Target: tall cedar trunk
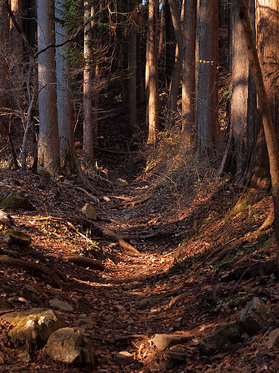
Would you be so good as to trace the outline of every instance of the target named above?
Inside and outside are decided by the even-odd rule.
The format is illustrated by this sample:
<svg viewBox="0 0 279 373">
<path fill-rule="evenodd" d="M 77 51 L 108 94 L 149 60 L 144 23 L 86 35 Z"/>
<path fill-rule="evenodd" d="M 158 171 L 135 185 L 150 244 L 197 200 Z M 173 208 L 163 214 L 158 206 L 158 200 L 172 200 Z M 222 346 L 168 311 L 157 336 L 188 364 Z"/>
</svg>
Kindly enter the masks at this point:
<svg viewBox="0 0 279 373">
<path fill-rule="evenodd" d="M 175 112 L 177 108 L 177 104 L 179 89 L 180 82 L 182 69 L 183 42 L 183 34 L 181 20 L 183 23 L 184 11 L 184 6 L 182 3 L 181 14 L 179 14 L 179 10 L 177 5 L 176 0 L 168 0 L 170 8 L 172 21 L 173 24 L 176 41 L 175 60 L 169 92 L 169 107 L 170 119 Z"/>
<path fill-rule="evenodd" d="M 129 117 L 129 121 L 128 130 L 129 136 L 133 134 L 137 125 L 137 32 L 135 22 L 135 14 L 133 14 L 132 19 L 129 30 L 129 54 L 128 59 L 129 67 L 128 65 L 129 71 L 128 95 Z M 130 12 L 134 12 L 137 6 L 137 1 L 133 0 L 131 4 Z"/>
<path fill-rule="evenodd" d="M 237 0 L 232 0 L 231 6 L 232 48 L 232 86 L 231 109 L 230 125 L 231 125 L 233 147 L 236 173 L 239 174 L 242 170 L 245 157 L 246 145 L 246 135 L 247 113 L 248 88 L 249 64 L 245 39 L 242 30 L 241 20 L 239 19 L 237 6 L 235 2 Z"/>
<path fill-rule="evenodd" d="M 59 142 L 57 117 L 56 94 L 55 54 L 54 48 L 49 48 L 38 56 L 38 88 L 39 94 L 38 98 L 39 104 L 39 117 L 40 123 L 39 130 L 38 153 L 38 164 L 45 167 L 52 173 L 58 170 L 59 164 Z M 51 0 L 38 0 L 37 5 L 38 33 L 38 51 L 44 48 L 48 45 L 54 42 L 53 1 Z"/>
<path fill-rule="evenodd" d="M 272 193 L 274 206 L 275 226 L 275 233 L 277 254 L 278 268 L 279 266 L 279 155 L 277 139 L 271 113 L 269 99 L 265 88 L 263 76 L 257 52 L 256 45 L 253 35 L 253 33 L 249 19 L 248 10 L 245 0 L 237 0 L 239 15 L 241 20 L 246 41 L 249 60 L 251 69 L 253 74 L 258 96 L 259 110 L 260 108 L 268 152 L 270 167 L 270 171 L 272 187 Z"/>
<path fill-rule="evenodd" d="M 8 67 L 6 61 L 5 54 L 8 53 L 8 40 L 7 36 L 9 33 L 9 20 L 7 10 L 4 4 L 4 0 L 0 0 L 0 41 L 1 45 L 0 56 L 0 134 L 5 134 L 8 127 L 8 120 L 6 114 L 6 108 L 8 107 L 7 86 L 7 81 Z"/>
<path fill-rule="evenodd" d="M 188 144 L 191 142 L 191 137 L 193 126 L 195 122 L 195 61 L 196 29 L 196 22 L 197 0 L 185 0 L 184 9 L 183 36 L 183 54 L 182 59 L 183 63 L 182 68 L 182 131 L 185 143 Z"/>
<path fill-rule="evenodd" d="M 84 112 L 83 138 L 83 149 L 87 157 L 91 160 L 95 159 L 94 158 L 93 141 L 94 143 L 93 134 L 93 123 L 92 100 L 92 70 L 91 63 L 92 53 L 92 49 L 91 26 L 89 22 L 84 28 L 84 61 L 83 84 L 83 90 Z M 90 0 L 84 0 L 84 20 L 86 21 L 91 15 L 91 11 Z"/>
<path fill-rule="evenodd" d="M 57 88 L 57 100 L 58 122 L 60 146 L 60 152 L 61 162 L 63 166 L 72 170 L 74 165 L 74 161 L 73 157 L 74 149 L 73 122 L 73 116 L 72 99 L 68 82 L 69 82 L 69 65 L 67 59 L 67 44 L 56 49 L 56 66 Z M 56 44 L 63 43 L 67 37 L 67 32 L 63 24 L 63 20 L 65 16 L 66 8 L 66 0 L 56 0 L 55 9 L 55 17 L 56 21 L 55 28 Z"/>
<path fill-rule="evenodd" d="M 198 92 L 197 115 L 197 139 L 199 155 L 200 157 L 205 154 L 210 154 L 214 149 L 217 130 L 217 63 L 218 37 L 217 39 L 218 29 L 218 0 L 200 0 L 199 6 L 198 17 L 199 62 L 198 73 Z"/>
<path fill-rule="evenodd" d="M 158 0 L 150 0 L 148 6 L 148 26 L 147 35 L 146 58 L 146 92 L 147 100 L 146 119 L 148 126 L 148 143 L 155 143 L 156 141 L 159 124 L 158 113 L 158 72 L 157 49 L 157 20 Z"/>
</svg>

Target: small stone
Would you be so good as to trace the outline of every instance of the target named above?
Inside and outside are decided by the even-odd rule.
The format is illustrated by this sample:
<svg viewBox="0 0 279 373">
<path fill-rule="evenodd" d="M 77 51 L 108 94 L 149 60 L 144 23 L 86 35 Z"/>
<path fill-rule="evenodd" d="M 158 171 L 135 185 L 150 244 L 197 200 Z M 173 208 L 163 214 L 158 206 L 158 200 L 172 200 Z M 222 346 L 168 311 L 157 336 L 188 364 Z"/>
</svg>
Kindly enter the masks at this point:
<svg viewBox="0 0 279 373">
<path fill-rule="evenodd" d="M 9 225 L 13 223 L 11 217 L 5 212 L 1 210 L 0 211 L 0 223 L 5 225 Z"/>
<path fill-rule="evenodd" d="M 61 328 L 53 333 L 50 337 L 47 342 L 46 348 L 46 352 L 53 360 L 69 364 L 82 365 L 88 365 L 92 366 L 95 362 L 95 350 L 90 341 L 79 329 L 73 328 Z"/>
<path fill-rule="evenodd" d="M 59 299 L 53 299 L 49 301 L 50 306 L 63 311 L 67 311 L 72 312 L 74 309 L 69 303 L 64 301 L 60 301 Z"/>
<path fill-rule="evenodd" d="M 88 218 L 93 220 L 97 220 L 97 212 L 95 208 L 91 204 L 87 203 L 83 206 L 82 210 L 81 210 L 84 215 Z"/>
<path fill-rule="evenodd" d="M 279 345 L 279 328 L 278 328 L 274 330 L 269 334 L 267 345 L 268 348 L 270 349 L 274 347 L 278 347 Z"/>
<path fill-rule="evenodd" d="M 175 334 L 156 334 L 152 340 L 151 338 L 151 342 L 153 342 L 159 351 L 163 351 L 167 348 L 177 344 L 183 344 L 189 342 L 189 340 L 193 338 L 195 336 L 188 334 L 179 335 Z"/>
<path fill-rule="evenodd" d="M 120 351 L 115 357 L 115 363 L 118 365 L 129 365 L 134 363 L 135 361 L 132 355 L 132 354 L 127 351 Z"/>
</svg>

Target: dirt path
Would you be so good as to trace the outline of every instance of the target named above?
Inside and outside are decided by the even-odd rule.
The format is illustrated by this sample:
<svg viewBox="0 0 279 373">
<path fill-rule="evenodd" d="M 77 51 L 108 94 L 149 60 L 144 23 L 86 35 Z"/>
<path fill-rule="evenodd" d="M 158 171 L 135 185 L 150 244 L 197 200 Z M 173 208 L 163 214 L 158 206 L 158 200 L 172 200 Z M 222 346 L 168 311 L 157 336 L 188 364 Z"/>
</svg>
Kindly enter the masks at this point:
<svg viewBox="0 0 279 373">
<path fill-rule="evenodd" d="M 271 197 L 256 196 L 251 208 L 238 213 L 230 219 L 226 219 L 228 200 L 231 189 L 223 189 L 223 195 L 218 191 L 207 198 L 199 198 L 195 201 L 174 200 L 171 195 L 146 193 L 151 186 L 144 182 L 115 188 L 98 207 L 99 218 L 98 224 L 131 238 L 130 242 L 140 253 L 132 255 L 88 224 L 84 225 L 84 218 L 81 212 L 82 206 L 91 200 L 69 182 L 54 182 L 29 173 L 16 173 L 5 171 L 0 174 L 0 198 L 13 191 L 21 191 L 28 194 L 34 209 L 29 211 L 20 210 L 12 213 L 16 228 L 27 233 L 32 237 L 31 250 L 20 249 L 1 242 L 1 249 L 22 260 L 41 263 L 38 254 L 53 268 L 58 269 L 66 275 L 67 279 L 60 289 L 51 277 L 4 265 L 0 265 L 0 311 L 10 306 L 11 310 L 23 310 L 36 307 L 50 307 L 50 301 L 55 298 L 68 303 L 73 307 L 73 311 L 56 310 L 70 327 L 80 327 L 90 338 L 95 346 L 98 363 L 94 371 L 111 373 L 122 372 L 146 373 L 151 372 L 207 372 L 253 372 L 278 371 L 276 350 L 271 352 L 266 346 L 269 331 L 260 333 L 256 337 L 244 339 L 241 343 L 226 346 L 218 353 L 212 356 L 202 356 L 198 346 L 202 338 L 217 326 L 237 319 L 241 310 L 256 295 L 271 305 L 275 314 L 279 313 L 279 290 L 274 284 L 274 278 L 267 277 L 227 282 L 220 282 L 222 272 L 248 262 L 252 263 L 263 256 L 272 256 L 272 246 L 260 251 L 258 241 L 249 241 L 250 234 L 264 222 L 270 211 Z M 80 369 L 53 362 L 40 351 L 35 354 L 33 362 L 25 361 L 18 355 L 18 350 L 6 342 L 7 326 L 0 323 L 1 338 L 0 373 L 24 372 L 63 373 L 92 372 L 92 369 Z M 161 334 L 194 335 L 185 343 L 176 345 L 163 351 L 158 351 L 152 340 L 153 335 Z M 66 256 L 80 254 L 103 261 L 104 270 L 82 267 L 68 261 Z M 191 256 L 188 261 L 177 261 L 174 266 L 174 255 L 180 242 Z M 207 258 L 206 249 L 215 258 L 225 248 L 229 248 L 229 255 L 212 264 Z M 121 350 L 131 354 L 134 360 L 122 365 L 118 355 Z M 266 232 L 264 238 L 269 242 L 269 236 Z M 190 238 L 183 241 L 187 233 Z"/>
</svg>

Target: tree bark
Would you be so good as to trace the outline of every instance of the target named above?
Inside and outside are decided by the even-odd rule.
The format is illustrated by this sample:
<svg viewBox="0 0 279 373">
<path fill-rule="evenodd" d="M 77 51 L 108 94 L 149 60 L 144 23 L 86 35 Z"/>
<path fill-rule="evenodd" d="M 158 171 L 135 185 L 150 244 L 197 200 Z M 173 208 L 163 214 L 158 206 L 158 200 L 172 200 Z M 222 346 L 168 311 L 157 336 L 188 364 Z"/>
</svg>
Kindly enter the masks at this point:
<svg viewBox="0 0 279 373">
<path fill-rule="evenodd" d="M 73 121 L 73 114 L 72 99 L 69 84 L 69 65 L 67 59 L 67 46 L 66 44 L 56 49 L 56 67 L 57 89 L 57 99 L 58 123 L 60 146 L 61 167 L 69 168 L 70 171 L 73 170 L 74 164 L 73 156 L 74 148 Z M 63 24 L 66 8 L 66 0 L 56 0 L 55 7 L 55 17 L 56 21 L 55 26 L 55 39 L 56 44 L 63 43 L 67 38 L 67 32 Z"/>
<path fill-rule="evenodd" d="M 7 93 L 7 80 L 8 68 L 5 56 L 8 52 L 8 40 L 7 35 L 9 35 L 9 22 L 8 13 L 4 1 L 0 0 L 0 41 L 1 45 L 0 56 L 0 134 L 2 135 L 7 134 L 6 128 L 8 130 L 8 122 L 6 114 L 7 108 L 9 104 Z"/>
<path fill-rule="evenodd" d="M 189 144 L 191 141 L 192 133 L 192 129 L 195 122 L 195 56 L 196 34 L 196 22 L 197 0 L 185 0 L 184 9 L 183 36 L 183 44 L 182 67 L 182 131 L 185 144 Z"/>
<path fill-rule="evenodd" d="M 129 119 L 128 134 L 132 136 L 137 126 L 137 32 L 133 13 L 131 16 L 132 17 L 130 26 L 129 31 L 129 51 L 128 62 L 129 66 L 128 67 L 129 71 L 128 94 Z M 137 5 L 137 1 L 133 0 L 130 6 L 130 11 L 135 12 Z"/>
<path fill-rule="evenodd" d="M 257 52 L 256 45 L 253 35 L 253 33 L 249 19 L 248 10 L 245 0 L 237 0 L 238 9 L 243 28 L 243 32 L 245 37 L 250 65 L 253 74 L 258 96 L 259 108 L 261 112 L 262 119 L 270 164 L 270 171 L 272 187 L 272 193 L 274 208 L 275 233 L 277 254 L 277 264 L 279 268 L 279 156 L 278 145 L 270 108 L 268 96 L 265 88 L 263 76 Z"/>
<path fill-rule="evenodd" d="M 39 104 L 39 117 L 40 123 L 39 130 L 38 153 L 38 164 L 48 169 L 51 173 L 55 173 L 59 167 L 59 141 L 57 115 L 56 96 L 55 52 L 54 48 L 50 48 L 38 55 L 38 90 L 39 94 L 38 98 Z M 54 43 L 53 0 L 38 0 L 37 5 L 38 33 L 38 51 L 44 48 L 49 44 Z"/>
<path fill-rule="evenodd" d="M 84 110 L 83 142 L 83 149 L 87 157 L 93 162 L 94 157 L 94 153 L 93 146 L 94 142 L 93 135 L 93 122 L 92 99 L 92 66 L 91 68 L 92 50 L 91 26 L 89 22 L 84 29 L 84 61 L 83 84 Z M 91 0 L 84 0 L 84 19 L 85 21 L 90 17 L 91 13 Z"/>
<path fill-rule="evenodd" d="M 214 151 L 217 128 L 217 86 L 218 40 L 217 36 L 218 32 L 218 0 L 200 0 L 198 15 L 198 29 L 199 51 L 198 84 L 197 122 L 197 139 L 199 155 L 201 157 L 206 154 L 210 154 Z"/>
<path fill-rule="evenodd" d="M 233 0 L 231 4 L 232 35 L 232 84 L 231 111 L 230 123 L 232 132 L 233 150 L 233 156 L 235 163 L 235 168 L 236 174 L 239 174 L 242 170 L 245 157 L 246 145 L 247 108 L 248 90 L 249 64 L 245 39 L 242 30 L 242 26 L 238 14 L 237 6 L 235 2 L 237 0 Z"/>
<path fill-rule="evenodd" d="M 158 110 L 158 72 L 157 49 L 157 22 L 158 0 L 150 0 L 148 6 L 148 26 L 147 35 L 146 58 L 146 88 L 147 102 L 146 119 L 148 126 L 148 143 L 155 143 L 157 138 L 157 133 L 159 125 Z"/>
</svg>

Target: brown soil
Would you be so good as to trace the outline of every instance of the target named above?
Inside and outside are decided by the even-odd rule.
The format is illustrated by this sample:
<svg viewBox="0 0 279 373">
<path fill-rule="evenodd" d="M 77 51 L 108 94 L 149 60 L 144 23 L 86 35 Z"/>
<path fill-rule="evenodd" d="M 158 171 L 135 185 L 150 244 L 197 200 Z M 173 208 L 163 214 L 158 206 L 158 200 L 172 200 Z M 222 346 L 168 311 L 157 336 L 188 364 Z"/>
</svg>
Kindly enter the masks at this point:
<svg viewBox="0 0 279 373">
<path fill-rule="evenodd" d="M 279 372 L 277 349 L 268 350 L 266 343 L 268 332 L 275 328 L 279 317 L 269 329 L 253 337 L 245 337 L 241 343 L 225 346 L 221 353 L 203 357 L 198 346 L 203 336 L 225 322 L 236 320 L 241 310 L 254 296 L 258 296 L 268 304 L 277 316 L 278 310 L 279 288 L 274 274 L 261 273 L 251 278 L 240 277 L 229 282 L 220 281 L 226 274 L 237 268 L 248 268 L 253 264 L 275 258 L 275 250 L 270 226 L 252 236 L 266 220 L 272 208 L 271 197 L 256 191 L 243 191 L 238 187 L 224 182 L 202 191 L 197 190 L 193 196 L 152 188 L 148 179 L 139 179 L 123 187 L 115 186 L 114 190 L 106 193 L 107 199 L 98 206 L 99 224 L 132 239 L 130 243 L 139 251 L 140 255 L 132 255 L 110 239 L 102 236 L 84 217 L 81 212 L 83 205 L 91 202 L 87 195 L 75 189 L 74 183 L 63 181 L 54 181 L 23 171 L 0 171 L 0 199 L 13 191 L 19 190 L 27 193 L 35 209 L 31 211 L 20 210 L 11 212 L 16 228 L 32 236 L 31 250 L 17 248 L 16 258 L 40 264 L 43 256 L 47 264 L 65 274 L 67 278 L 60 289 L 50 276 L 0 264 L 0 311 L 8 306 L 14 309 L 27 309 L 33 307 L 49 307 L 49 301 L 55 297 L 73 305 L 74 312 L 60 312 L 69 326 L 81 327 L 91 339 L 96 349 L 98 363 L 95 370 L 80 369 L 52 362 L 41 350 L 36 353 L 32 362 L 24 362 L 19 356 L 20 351 L 12 347 L 7 339 L 8 323 L 0 322 L 1 334 L 0 372 L 76 372 L 81 371 L 116 372 Z M 186 332 L 195 335 L 187 344 L 170 347 L 172 352 L 182 353 L 186 360 L 179 366 L 167 368 L 165 363 L 168 352 L 159 353 L 149 340 L 156 333 L 173 333 L 182 334 Z M 102 261 L 106 269 L 102 270 L 77 265 L 68 261 L 67 256 L 78 254 Z M 115 354 L 124 350 L 131 352 L 137 362 L 127 366 L 118 366 L 115 362 Z M 34 286 L 35 293 L 28 299 L 24 289 L 27 284 Z M 0 250 L 4 253 L 10 248 L 1 240 Z"/>
</svg>

